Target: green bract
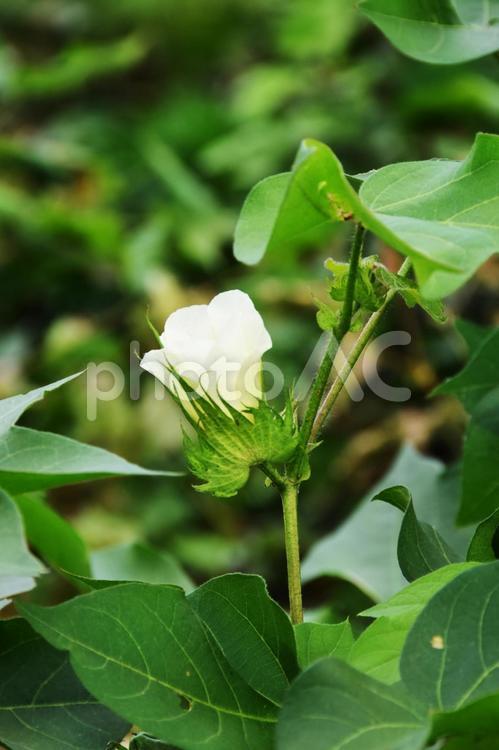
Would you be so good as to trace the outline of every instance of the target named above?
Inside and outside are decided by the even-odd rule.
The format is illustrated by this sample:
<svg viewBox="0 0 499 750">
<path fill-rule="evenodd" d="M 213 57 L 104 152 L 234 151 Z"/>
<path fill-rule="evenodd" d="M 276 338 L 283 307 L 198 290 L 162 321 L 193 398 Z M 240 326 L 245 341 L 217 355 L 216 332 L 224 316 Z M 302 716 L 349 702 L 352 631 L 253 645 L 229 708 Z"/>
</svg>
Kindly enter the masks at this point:
<svg viewBox="0 0 499 750">
<path fill-rule="evenodd" d="M 189 468 L 204 483 L 195 487 L 199 491 L 225 498 L 233 496 L 247 483 L 251 467 L 266 463 L 279 464 L 290 460 L 298 448 L 299 438 L 292 404 L 290 398 L 282 415 L 262 399 L 257 407 L 251 407 L 242 412 L 231 406 L 228 402 L 222 401 L 224 410 L 207 395 L 203 397 L 195 397 L 189 400 L 190 410 L 181 399 L 177 399 L 191 425 L 196 431 L 196 438 L 184 434 L 184 448 Z"/>
<path fill-rule="evenodd" d="M 279 183 L 279 198 L 272 186 L 272 201 L 266 203 L 269 187 L 265 181 L 256 186 L 243 207 L 236 233 L 234 252 L 240 261 L 251 264 L 258 262 L 266 252 L 278 247 L 281 251 L 306 237 L 307 233 L 327 223 L 336 223 L 354 218 L 390 246 L 411 258 L 422 293 L 428 299 L 442 298 L 462 285 L 491 254 L 499 251 L 499 223 L 498 219 L 499 191 L 497 178 L 499 159 L 499 136 L 479 133 L 467 158 L 462 162 L 433 159 L 428 161 L 401 163 L 382 168 L 365 176 L 358 193 L 343 171 L 341 163 L 327 146 L 311 139 L 303 141 L 290 174 Z M 255 202 L 265 206 L 265 221 L 256 224 Z"/>
</svg>

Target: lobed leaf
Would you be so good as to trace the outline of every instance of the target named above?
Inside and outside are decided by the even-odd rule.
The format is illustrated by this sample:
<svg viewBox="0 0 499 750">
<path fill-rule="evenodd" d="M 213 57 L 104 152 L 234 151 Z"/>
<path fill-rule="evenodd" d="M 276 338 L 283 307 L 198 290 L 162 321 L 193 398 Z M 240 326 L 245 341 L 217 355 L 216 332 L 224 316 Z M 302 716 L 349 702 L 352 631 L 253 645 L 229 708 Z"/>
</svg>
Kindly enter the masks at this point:
<svg viewBox="0 0 499 750">
<path fill-rule="evenodd" d="M 201 619 L 179 588 L 170 586 L 129 583 L 94 591 L 50 609 L 24 604 L 17 605 L 34 628 L 56 648 L 70 651 L 72 666 L 84 685 L 105 705 L 160 740 L 188 750 L 231 750 L 235 747 L 250 750 L 271 750 L 277 707 L 249 687 L 231 667 Z"/>
</svg>

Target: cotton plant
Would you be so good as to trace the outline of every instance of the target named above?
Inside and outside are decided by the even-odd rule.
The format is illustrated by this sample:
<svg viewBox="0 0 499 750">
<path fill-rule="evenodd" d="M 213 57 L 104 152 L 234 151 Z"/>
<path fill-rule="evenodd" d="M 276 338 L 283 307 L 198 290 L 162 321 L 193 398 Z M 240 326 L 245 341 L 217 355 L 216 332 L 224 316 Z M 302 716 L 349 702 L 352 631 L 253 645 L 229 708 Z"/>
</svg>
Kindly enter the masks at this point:
<svg viewBox="0 0 499 750">
<path fill-rule="evenodd" d="M 185 425 L 184 450 L 198 490 L 228 501 L 244 486 L 253 467 L 281 494 L 289 589 L 289 613 L 272 599 L 261 576 L 231 572 L 195 586 L 174 560 L 154 549 L 135 544 L 89 556 L 77 532 L 31 491 L 116 475 L 153 476 L 162 481 L 176 481 L 174 472 L 149 471 L 89 445 L 14 425 L 24 410 L 69 379 L 0 402 L 0 609 L 15 603 L 19 617 L 0 621 L 0 743 L 10 750 L 44 750 L 120 748 L 127 733 L 131 750 L 399 750 L 495 748 L 499 684 L 499 567 L 496 544 L 499 517 L 497 458 L 499 450 L 499 330 L 458 327 L 471 349 L 468 365 L 436 391 L 458 397 L 469 415 L 461 472 L 452 478 L 452 492 L 436 462 L 407 449 L 340 530 L 319 541 L 306 560 L 308 579 L 330 572 L 348 579 L 374 601 L 360 614 L 370 622 L 358 637 L 349 623 L 304 622 L 301 585 L 298 498 L 306 503 L 306 481 L 314 469 L 314 450 L 319 442 L 334 439 L 323 430 L 358 359 L 386 321 L 385 314 L 396 297 L 410 308 L 421 307 L 438 325 L 446 320 L 443 300 L 466 283 L 481 264 L 499 250 L 499 136 L 480 133 L 463 161 L 433 160 L 390 165 L 373 172 L 348 177 L 334 151 L 314 140 L 303 141 L 290 172 L 269 177 L 253 188 L 243 207 L 235 235 L 234 256 L 248 266 L 259 262 L 266 253 L 283 253 L 318 230 L 342 224 L 351 227 L 349 259 L 324 258 L 324 282 L 330 298 L 317 309 L 317 336 L 326 334 L 327 344 L 303 407 L 298 409 L 290 383 L 279 405 L 266 399 L 262 373 L 273 342 L 251 298 L 238 289 L 218 294 L 209 303 L 176 310 L 166 321 L 156 347 L 144 355 L 141 366 L 160 381 L 180 407 Z M 75 587 L 75 596 L 51 608 L 21 598 L 44 575 L 47 566 Z M 388 245 L 401 256 L 396 273 L 364 250 L 375 243 Z M 337 354 L 347 333 L 354 341 L 336 372 Z"/>
</svg>

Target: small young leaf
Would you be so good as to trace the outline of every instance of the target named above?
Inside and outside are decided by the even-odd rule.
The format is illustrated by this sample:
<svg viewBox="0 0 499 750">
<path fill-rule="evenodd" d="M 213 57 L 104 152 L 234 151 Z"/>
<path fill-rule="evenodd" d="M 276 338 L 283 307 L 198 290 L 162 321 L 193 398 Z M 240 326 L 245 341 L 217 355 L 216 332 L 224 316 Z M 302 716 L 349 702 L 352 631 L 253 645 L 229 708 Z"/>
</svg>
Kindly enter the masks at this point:
<svg viewBox="0 0 499 750">
<path fill-rule="evenodd" d="M 293 629 L 287 614 L 269 597 L 264 580 L 256 575 L 231 574 L 212 579 L 194 591 L 187 599 L 205 623 L 230 665 L 255 691 L 277 705 L 281 704 L 284 694 L 298 672 L 298 667 Z"/>
<path fill-rule="evenodd" d="M 384 490 L 372 499 L 386 502 L 402 511 L 404 515 L 401 526 L 397 548 L 398 559 L 402 572 L 408 581 L 412 581 L 448 564 L 459 562 L 460 558 L 445 542 L 435 528 L 426 523 L 418 521 L 414 508 L 411 495 L 408 489 L 402 486 L 395 486 Z"/>
<path fill-rule="evenodd" d="M 428 300 L 423 297 L 415 282 L 399 275 L 391 272 L 379 263 L 375 270 L 375 274 L 387 289 L 394 289 L 401 296 L 408 307 L 411 308 L 418 305 L 438 323 L 445 323 L 447 318 L 443 304 L 440 300 Z"/>
<path fill-rule="evenodd" d="M 277 731 L 277 750 L 302 750 L 307 747 L 316 750 L 374 750 L 399 750 L 404 749 L 419 750 L 425 747 L 429 732 L 429 723 L 415 700 L 400 686 L 387 686 L 359 672 L 348 665 L 333 658 L 327 658 L 314 664 L 297 679 L 288 693 L 280 716 Z"/>
<path fill-rule="evenodd" d="M 0 673 L 4 678 L 0 683 L 0 743 L 5 743 L 12 750 L 66 750 L 71 747 L 80 750 L 94 750 L 106 747 L 106 742 L 119 740 L 129 731 L 129 723 L 115 715 L 89 694 L 79 681 L 69 663 L 68 655 L 52 647 L 37 634 L 27 622 L 18 618 L 0 622 Z"/>
<path fill-rule="evenodd" d="M 337 624 L 317 623 L 307 622 L 296 625 L 294 629 L 300 668 L 303 670 L 320 659 L 330 656 L 334 656 L 339 659 L 348 660 L 354 641 L 352 630 L 349 621 Z"/>
</svg>

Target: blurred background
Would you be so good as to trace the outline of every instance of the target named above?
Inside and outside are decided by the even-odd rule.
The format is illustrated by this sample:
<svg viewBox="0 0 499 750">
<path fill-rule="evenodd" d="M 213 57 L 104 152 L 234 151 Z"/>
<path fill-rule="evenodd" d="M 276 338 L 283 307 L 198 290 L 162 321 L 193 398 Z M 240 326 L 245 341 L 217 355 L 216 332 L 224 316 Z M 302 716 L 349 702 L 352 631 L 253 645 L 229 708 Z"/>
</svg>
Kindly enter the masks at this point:
<svg viewBox="0 0 499 750">
<path fill-rule="evenodd" d="M 331 145 L 350 174 L 397 161 L 438 157 L 463 159 L 478 129 L 497 133 L 499 117 L 499 61 L 492 57 L 462 66 L 432 67 L 404 58 L 359 14 L 351 0 L 111 0 L 0 0 L 0 398 L 53 381 L 95 362 L 113 361 L 129 372 L 130 342 L 139 341 L 140 352 L 155 347 L 145 319 L 146 307 L 158 329 L 175 308 L 207 300 L 223 289 L 240 288 L 251 293 L 274 339 L 271 359 L 282 367 L 289 383 L 299 376 L 318 339 L 315 298 L 325 298 L 323 259 L 344 257 L 349 228 L 341 227 L 324 245 L 269 257 L 257 268 L 245 268 L 234 261 L 230 244 L 242 200 L 256 180 L 289 168 L 301 138 L 315 137 Z M 499 321 L 499 266 L 493 260 L 450 302 L 450 324 L 440 328 L 421 313 L 396 304 L 386 325 L 411 332 L 412 345 L 389 349 L 381 360 L 383 377 L 391 384 L 411 388 L 412 401 L 400 404 L 383 401 L 367 389 L 362 402 L 341 401 L 325 442 L 314 454 L 314 478 L 305 485 L 301 504 L 303 550 L 336 526 L 383 473 L 404 440 L 450 464 L 458 459 L 465 417 L 455 401 L 426 398 L 438 381 L 460 368 L 466 351 L 451 322 L 456 315 L 486 326 Z M 179 480 L 108 481 L 68 488 L 50 494 L 51 504 L 68 517 L 92 548 L 141 538 L 174 555 L 197 582 L 230 569 L 262 572 L 276 598 L 286 601 L 285 569 L 279 501 L 256 472 L 238 498 L 223 502 L 195 493 L 188 476 Z M 27 414 L 22 424 L 62 433 L 109 449 L 135 462 L 157 468 L 182 468 L 180 420 L 171 401 L 156 402 L 152 377 L 143 374 L 140 400 L 132 401 L 126 391 L 119 399 L 99 404 L 97 420 L 87 421 L 83 378 L 50 395 Z M 334 600 L 337 617 L 360 595 L 346 584 L 322 580 L 305 589 L 308 607 Z M 399 263 L 390 250 L 371 244 L 391 268 Z"/>
</svg>

